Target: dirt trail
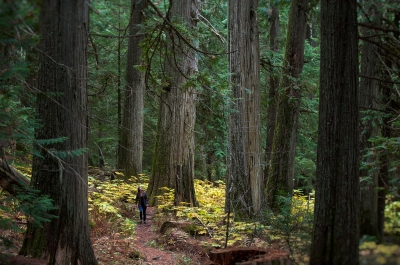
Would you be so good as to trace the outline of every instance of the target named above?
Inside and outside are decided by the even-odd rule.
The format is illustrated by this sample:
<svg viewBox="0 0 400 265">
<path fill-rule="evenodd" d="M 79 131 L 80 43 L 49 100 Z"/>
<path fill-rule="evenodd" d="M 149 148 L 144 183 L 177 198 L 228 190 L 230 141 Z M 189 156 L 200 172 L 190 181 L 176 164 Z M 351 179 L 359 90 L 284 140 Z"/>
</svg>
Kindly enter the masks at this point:
<svg viewBox="0 0 400 265">
<path fill-rule="evenodd" d="M 136 232 L 135 239 L 132 246 L 145 256 L 145 260 L 143 264 L 171 265 L 175 265 L 176 263 L 175 257 L 173 253 L 169 251 L 157 248 L 156 239 L 160 236 L 153 226 L 154 207 L 147 207 L 147 217 L 146 224 L 138 224 L 136 228 Z"/>
<path fill-rule="evenodd" d="M 146 224 L 137 224 L 134 237 L 120 237 L 118 233 L 111 234 L 111 231 L 100 236 L 96 236 L 96 232 L 92 234 L 92 238 L 93 248 L 98 261 L 99 265 L 106 265 L 110 264 L 121 265 L 151 265 L 155 264 L 160 265 L 175 265 L 179 263 L 176 259 L 176 255 L 170 251 L 162 249 L 156 241 L 160 235 L 156 227 L 153 225 L 154 207 L 148 207 L 147 218 Z M 22 243 L 23 235 L 14 231 L 6 231 L 0 230 L 0 235 L 11 240 L 14 244 L 11 248 L 6 248 L 0 245 L 0 265 L 43 265 L 47 264 L 45 260 L 33 259 L 17 255 Z M 134 217 L 138 216 L 137 211 Z M 142 258 L 138 258 L 139 253 Z"/>
</svg>

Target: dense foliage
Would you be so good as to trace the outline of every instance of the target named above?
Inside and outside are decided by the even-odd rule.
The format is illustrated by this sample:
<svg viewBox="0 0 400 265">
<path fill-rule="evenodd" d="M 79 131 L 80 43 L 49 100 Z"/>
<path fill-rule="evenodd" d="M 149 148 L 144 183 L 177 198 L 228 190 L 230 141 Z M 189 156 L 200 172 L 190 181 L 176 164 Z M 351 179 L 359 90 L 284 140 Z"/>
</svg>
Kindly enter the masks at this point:
<svg viewBox="0 0 400 265">
<path fill-rule="evenodd" d="M 158 220 L 166 220 L 172 215 L 179 219 L 193 221 L 190 233 L 196 236 L 213 236 L 213 246 L 235 245 L 249 240 L 253 244 L 278 240 L 291 250 L 292 256 L 297 258 L 308 251 L 313 214 L 313 192 L 315 183 L 319 93 L 319 4 L 311 0 L 308 20 L 309 28 L 305 49 L 305 65 L 299 81 L 302 87 L 295 162 L 295 194 L 293 198 L 278 198 L 282 209 L 278 215 L 266 210 L 254 220 L 236 220 L 233 215 L 228 224 L 224 210 L 225 190 L 227 121 L 231 96 L 229 92 L 227 54 L 227 1 L 217 0 L 203 3 L 196 33 L 188 31 L 184 26 L 177 24 L 177 29 L 186 38 L 197 40 L 199 73 L 186 84 L 195 86 L 197 95 L 195 173 L 196 197 L 201 206 L 191 208 L 184 205 L 173 206 L 173 190 L 165 189 L 164 195 L 158 198 Z M 40 117 L 36 116 L 35 96 L 38 92 L 35 83 L 38 53 L 37 46 L 39 38 L 38 21 L 40 9 L 39 1 L 16 0 L 12 1 L 0 0 L 0 158 L 23 171 L 30 167 L 34 144 L 45 145 L 49 141 L 54 143 L 66 139 L 46 139 L 34 143 L 34 132 L 40 125 Z M 60 150 L 54 150 L 54 155 L 61 159 L 68 155 L 78 156 L 85 151 L 89 151 L 89 165 L 104 170 L 115 170 L 116 164 L 119 132 L 121 124 L 122 95 L 125 82 L 128 25 L 130 18 L 130 1 L 92 0 L 90 4 L 89 61 L 89 73 L 88 150 L 72 150 L 70 154 Z M 388 171 L 388 178 L 383 187 L 376 188 L 384 191 L 387 198 L 384 233 L 396 240 L 400 237 L 399 192 L 400 185 L 399 172 L 399 111 L 400 107 L 399 91 L 400 77 L 399 10 L 397 1 L 359 1 L 358 11 L 360 28 L 368 27 L 373 29 L 378 41 L 360 33 L 360 47 L 369 41 L 379 46 L 382 72 L 378 77 L 373 77 L 381 82 L 381 89 L 389 89 L 387 102 L 381 101 L 377 109 L 363 109 L 363 123 L 370 122 L 376 127 L 390 129 L 389 136 L 379 133 L 369 140 L 371 146 L 365 153 L 360 167 L 369 173 L 360 181 L 371 183 L 373 175 L 380 171 L 384 160 Z M 114 229 L 129 236 L 133 234 L 136 224 L 133 201 L 138 185 L 146 186 L 151 168 L 157 127 L 158 103 L 163 85 L 163 71 L 166 48 L 166 37 L 162 30 L 165 25 L 164 18 L 151 6 L 146 12 L 148 19 L 141 29 L 146 38 L 141 45 L 145 51 L 143 56 L 144 64 L 135 66 L 146 73 L 146 87 L 144 115 L 144 133 L 143 174 L 122 180 L 123 173 L 116 172 L 113 180 L 89 177 L 89 200 L 90 222 L 93 227 L 102 222 L 112 223 Z M 269 78 L 281 76 L 290 1 L 281 0 L 273 1 L 260 0 L 257 12 L 259 22 L 261 67 L 262 140 L 265 149 L 267 109 L 271 101 L 268 94 Z M 14 213 L 24 220 L 36 220 L 39 225 L 53 217 L 45 213 L 53 207 L 48 197 L 40 195 L 37 190 L 27 189 L 18 191 L 16 196 L 11 198 L 2 193 L 0 201 L 0 229 L 18 229 L 10 217 Z M 269 46 L 270 10 L 274 5 L 280 10 L 280 52 L 272 52 Z M 368 26 L 370 3 L 380 15 L 382 23 L 379 27 Z M 380 247 L 375 238 L 362 237 L 361 251 Z M 153 1 L 162 16 L 168 12 L 168 1 Z"/>
</svg>

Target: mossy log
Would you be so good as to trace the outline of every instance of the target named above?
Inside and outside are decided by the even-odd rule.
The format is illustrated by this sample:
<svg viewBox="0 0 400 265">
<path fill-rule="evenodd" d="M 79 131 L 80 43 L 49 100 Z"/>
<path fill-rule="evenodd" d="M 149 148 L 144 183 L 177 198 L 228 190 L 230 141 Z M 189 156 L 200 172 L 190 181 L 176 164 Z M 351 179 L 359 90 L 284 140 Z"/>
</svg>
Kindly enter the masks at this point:
<svg viewBox="0 0 400 265">
<path fill-rule="evenodd" d="M 288 253 L 284 251 L 276 249 L 258 248 L 252 248 L 233 248 L 219 249 L 211 251 L 209 255 L 210 259 L 213 262 L 209 264 L 222 265 L 229 265 L 233 264 L 238 265 L 290 265 L 291 263 Z"/>
</svg>

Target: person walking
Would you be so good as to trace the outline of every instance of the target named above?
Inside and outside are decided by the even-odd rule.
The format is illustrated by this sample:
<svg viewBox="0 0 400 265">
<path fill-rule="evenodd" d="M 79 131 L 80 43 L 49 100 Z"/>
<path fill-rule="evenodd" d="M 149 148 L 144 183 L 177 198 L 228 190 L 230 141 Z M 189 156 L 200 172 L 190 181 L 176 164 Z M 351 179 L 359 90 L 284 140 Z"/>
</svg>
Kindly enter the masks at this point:
<svg viewBox="0 0 400 265">
<path fill-rule="evenodd" d="M 141 187 L 139 185 L 138 190 L 136 197 L 136 203 L 140 212 L 140 219 L 141 223 L 146 223 L 146 212 L 148 204 L 148 198 L 145 190 Z"/>
</svg>

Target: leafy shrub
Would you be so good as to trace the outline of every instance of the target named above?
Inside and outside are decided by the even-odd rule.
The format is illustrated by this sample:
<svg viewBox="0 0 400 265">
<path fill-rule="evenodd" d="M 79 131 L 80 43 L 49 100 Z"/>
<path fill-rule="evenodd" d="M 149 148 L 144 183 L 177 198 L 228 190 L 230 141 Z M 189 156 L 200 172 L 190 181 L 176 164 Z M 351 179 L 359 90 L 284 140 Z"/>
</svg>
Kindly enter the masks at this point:
<svg viewBox="0 0 400 265">
<path fill-rule="evenodd" d="M 211 240 L 204 240 L 202 245 L 207 246 L 220 247 L 225 244 L 227 235 L 226 228 L 225 197 L 225 183 L 222 181 L 211 182 L 195 179 L 196 198 L 199 203 L 199 207 L 189 207 L 184 204 L 178 206 L 174 206 L 174 190 L 163 187 L 164 193 L 157 197 L 158 207 L 158 212 L 155 217 L 159 220 L 165 221 L 173 218 L 179 220 L 184 220 L 193 223 L 186 228 L 191 231 L 185 231 L 198 238 L 197 239 L 202 240 L 201 236 L 211 237 Z M 258 222 L 237 222 L 230 220 L 228 235 L 228 246 L 242 244 L 248 238 L 254 236 L 255 232 L 266 228 Z"/>
<path fill-rule="evenodd" d="M 280 212 L 275 213 L 268 211 L 265 214 L 264 220 L 268 222 L 265 224 L 270 226 L 268 232 L 272 240 L 280 242 L 289 250 L 293 259 L 298 260 L 303 258 L 308 255 L 310 246 L 312 232 L 314 205 L 314 200 L 311 196 L 310 201 L 308 196 L 302 196 L 301 191 L 295 190 L 292 198 L 282 197 L 283 196 L 278 197 L 278 203 L 280 206 Z"/>
<path fill-rule="evenodd" d="M 387 234 L 396 236 L 400 236 L 400 201 L 392 201 L 387 204 L 385 208 L 385 215 L 384 232 Z"/>
</svg>

